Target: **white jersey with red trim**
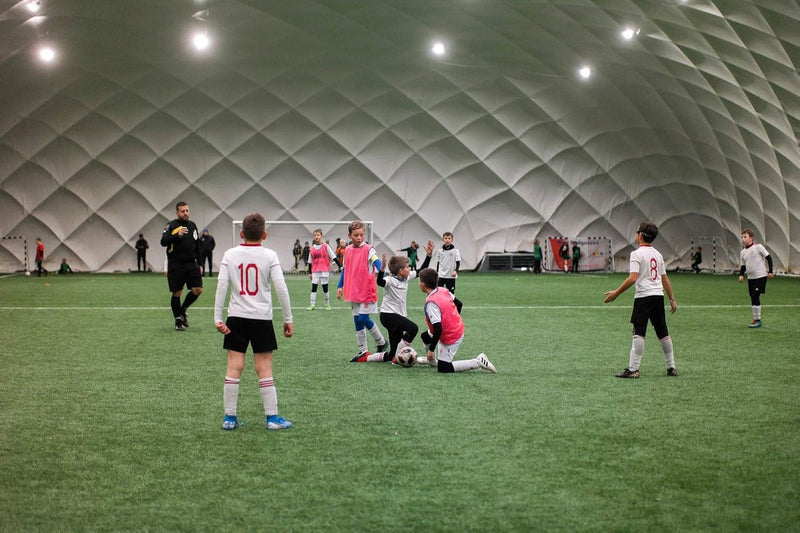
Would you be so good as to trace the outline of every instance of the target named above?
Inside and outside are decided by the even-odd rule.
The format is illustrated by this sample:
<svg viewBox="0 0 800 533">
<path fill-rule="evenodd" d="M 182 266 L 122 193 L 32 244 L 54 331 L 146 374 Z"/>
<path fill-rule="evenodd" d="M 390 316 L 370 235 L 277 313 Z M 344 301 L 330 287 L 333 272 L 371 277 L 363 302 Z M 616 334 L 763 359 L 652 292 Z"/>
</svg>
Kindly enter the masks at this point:
<svg viewBox="0 0 800 533">
<path fill-rule="evenodd" d="M 650 245 L 643 244 L 631 253 L 629 267 L 629 272 L 638 274 L 635 285 L 636 289 L 634 298 L 650 296 L 663 295 L 663 288 L 661 278 L 666 272 L 663 257 L 657 250 Z"/>
<path fill-rule="evenodd" d="M 214 322 L 223 322 L 223 310 L 229 285 L 231 289 L 230 300 L 228 306 L 228 316 L 265 320 L 272 320 L 273 312 L 271 287 L 274 287 L 282 309 L 284 323 L 293 323 L 289 293 L 277 254 L 272 250 L 257 244 L 246 243 L 225 251 L 219 270 L 217 288 L 215 296 Z"/>
</svg>

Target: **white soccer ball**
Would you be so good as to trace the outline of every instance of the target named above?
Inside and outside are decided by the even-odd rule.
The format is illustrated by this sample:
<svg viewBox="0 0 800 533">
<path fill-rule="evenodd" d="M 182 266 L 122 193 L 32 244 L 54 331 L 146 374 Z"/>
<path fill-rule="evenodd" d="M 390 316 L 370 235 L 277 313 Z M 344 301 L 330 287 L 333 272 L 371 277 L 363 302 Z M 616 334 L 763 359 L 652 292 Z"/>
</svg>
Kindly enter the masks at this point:
<svg viewBox="0 0 800 533">
<path fill-rule="evenodd" d="M 31 275 L 30 271 L 25 271 L 25 276 L 29 276 Z"/>
<path fill-rule="evenodd" d="M 417 353 L 412 346 L 406 346 L 397 351 L 395 358 L 396 362 L 401 366 L 405 367 L 409 367 L 413 366 L 416 362 L 417 357 Z"/>
</svg>

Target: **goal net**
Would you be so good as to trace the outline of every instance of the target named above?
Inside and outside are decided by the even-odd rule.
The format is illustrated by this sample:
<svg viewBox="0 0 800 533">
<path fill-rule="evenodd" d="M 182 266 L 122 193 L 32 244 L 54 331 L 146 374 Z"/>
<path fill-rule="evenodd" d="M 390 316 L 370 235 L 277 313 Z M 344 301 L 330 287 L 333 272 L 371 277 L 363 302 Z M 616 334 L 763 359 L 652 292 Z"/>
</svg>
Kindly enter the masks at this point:
<svg viewBox="0 0 800 533">
<path fill-rule="evenodd" d="M 702 259 L 698 266 L 701 272 L 722 273 L 727 273 L 735 271 L 738 265 L 728 257 L 727 249 L 724 245 L 720 236 L 692 236 L 689 249 L 686 254 L 681 260 L 679 270 L 692 270 L 692 257 L 694 253 L 700 252 Z"/>
<path fill-rule="evenodd" d="M 308 265 L 302 258 L 295 264 L 293 249 L 295 241 L 299 240 L 302 247 L 313 242 L 313 231 L 320 228 L 323 233 L 323 239 L 335 252 L 337 244 L 336 238 L 349 242 L 348 227 L 352 221 L 281 221 L 267 220 L 266 225 L 268 234 L 263 246 L 273 250 L 277 253 L 283 269 L 286 274 L 294 271 L 306 272 Z M 233 220 L 232 225 L 232 247 L 242 242 L 240 235 L 242 220 Z M 373 244 L 373 221 L 362 221 L 365 223 L 366 241 Z M 332 263 L 332 269 L 337 268 Z"/>
</svg>

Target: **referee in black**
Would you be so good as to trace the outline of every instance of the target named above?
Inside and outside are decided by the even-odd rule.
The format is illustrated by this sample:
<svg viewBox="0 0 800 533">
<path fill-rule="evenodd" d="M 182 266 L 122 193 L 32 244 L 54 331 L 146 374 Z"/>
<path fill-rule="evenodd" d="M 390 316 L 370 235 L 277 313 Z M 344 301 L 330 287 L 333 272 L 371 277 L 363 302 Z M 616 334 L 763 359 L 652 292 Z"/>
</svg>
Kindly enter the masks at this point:
<svg viewBox="0 0 800 533">
<path fill-rule="evenodd" d="M 184 331 L 188 326 L 186 311 L 203 291 L 202 274 L 202 267 L 199 262 L 200 254 L 200 237 L 196 224 L 189 220 L 190 209 L 187 203 L 182 201 L 176 204 L 176 212 L 177 218 L 167 224 L 163 231 L 160 243 L 165 247 L 168 260 L 167 275 L 169 289 L 172 293 L 171 306 L 174 315 L 176 331 Z M 182 304 L 180 300 L 184 285 L 190 290 Z"/>
</svg>

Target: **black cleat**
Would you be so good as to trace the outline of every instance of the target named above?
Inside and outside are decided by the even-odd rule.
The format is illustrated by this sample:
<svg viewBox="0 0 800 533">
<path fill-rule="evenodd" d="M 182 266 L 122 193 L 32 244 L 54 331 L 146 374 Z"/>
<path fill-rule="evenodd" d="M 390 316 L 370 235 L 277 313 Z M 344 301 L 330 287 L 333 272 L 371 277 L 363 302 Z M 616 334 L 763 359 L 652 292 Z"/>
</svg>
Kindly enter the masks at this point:
<svg viewBox="0 0 800 533">
<path fill-rule="evenodd" d="M 385 352 L 387 351 L 389 347 L 388 343 L 384 342 L 385 343 L 376 346 L 376 353 L 379 352 Z"/>
<path fill-rule="evenodd" d="M 181 321 L 176 321 L 175 324 L 175 330 L 178 331 L 184 331 L 187 329 L 186 328 Z"/>
<path fill-rule="evenodd" d="M 677 370 L 673 367 L 667 369 L 667 376 L 670 376 L 675 377 L 678 375 Z"/>
<path fill-rule="evenodd" d="M 634 371 L 632 371 L 626 368 L 625 370 L 619 373 L 615 374 L 616 377 L 621 378 L 639 378 L 640 376 L 639 372 L 638 370 Z"/>
<path fill-rule="evenodd" d="M 181 313 L 180 320 L 180 321 L 182 325 L 184 328 L 189 328 L 188 319 L 185 311 Z"/>
</svg>

